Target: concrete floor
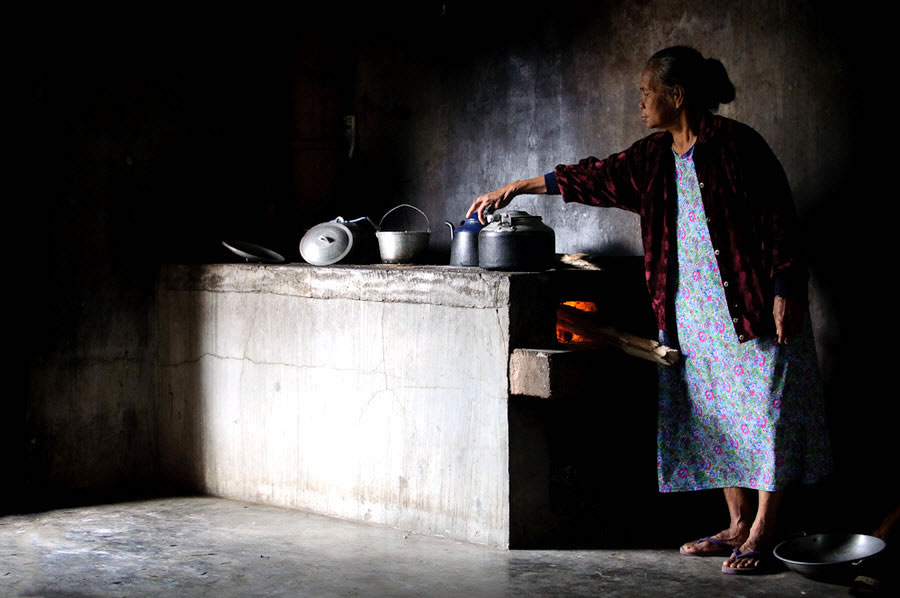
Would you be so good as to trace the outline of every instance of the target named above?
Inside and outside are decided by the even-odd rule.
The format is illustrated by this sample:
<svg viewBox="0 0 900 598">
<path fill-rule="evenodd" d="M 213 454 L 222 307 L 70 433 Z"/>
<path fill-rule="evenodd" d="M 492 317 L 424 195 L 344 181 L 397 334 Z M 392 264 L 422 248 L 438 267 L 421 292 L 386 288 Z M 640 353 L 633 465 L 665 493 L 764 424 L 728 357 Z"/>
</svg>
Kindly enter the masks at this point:
<svg viewBox="0 0 900 598">
<path fill-rule="evenodd" d="M 847 596 L 849 588 L 813 581 L 788 571 L 762 577 L 733 577 L 719 573 L 720 558 L 689 558 L 678 555 L 677 550 L 554 550 L 502 551 L 449 540 L 332 519 L 303 512 L 215 498 L 173 498 L 75 508 L 0 518 L 0 595 L 24 597 L 191 596 L 467 596 Z"/>
</svg>

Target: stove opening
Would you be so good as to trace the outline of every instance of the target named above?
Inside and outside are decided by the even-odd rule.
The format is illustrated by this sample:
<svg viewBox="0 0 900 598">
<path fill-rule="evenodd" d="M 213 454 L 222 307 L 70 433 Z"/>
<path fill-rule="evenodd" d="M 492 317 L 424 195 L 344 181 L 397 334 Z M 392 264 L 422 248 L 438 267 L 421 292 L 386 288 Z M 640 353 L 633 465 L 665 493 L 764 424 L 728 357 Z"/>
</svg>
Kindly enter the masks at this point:
<svg viewBox="0 0 900 598">
<path fill-rule="evenodd" d="M 561 308 L 558 312 L 556 331 L 557 342 L 564 345 L 582 345 L 594 343 L 596 339 L 593 339 L 586 330 L 570 317 L 565 317 L 565 314 L 568 310 Z M 589 301 L 564 301 L 561 305 L 576 309 L 582 312 L 593 313 L 599 311 L 596 303 Z"/>
</svg>

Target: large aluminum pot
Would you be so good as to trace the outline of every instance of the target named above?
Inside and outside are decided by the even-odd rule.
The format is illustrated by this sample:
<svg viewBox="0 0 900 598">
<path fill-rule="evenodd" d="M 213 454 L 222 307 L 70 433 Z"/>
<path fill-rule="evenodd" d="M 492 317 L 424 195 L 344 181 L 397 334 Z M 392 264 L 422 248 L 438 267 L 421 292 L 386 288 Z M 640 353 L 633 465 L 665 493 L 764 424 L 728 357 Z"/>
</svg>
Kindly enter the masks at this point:
<svg viewBox="0 0 900 598">
<path fill-rule="evenodd" d="M 811 578 L 836 581 L 851 580 L 862 573 L 863 567 L 871 562 L 886 546 L 884 541 L 874 536 L 848 533 L 826 533 L 798 537 L 787 540 L 777 545 L 773 552 L 775 556 L 791 569 Z"/>
<path fill-rule="evenodd" d="M 381 260 L 385 263 L 412 263 L 427 250 L 430 234 L 430 222 L 424 212 L 409 204 L 400 204 L 390 210 L 384 215 L 379 223 L 379 229 L 376 233 Z M 410 208 L 418 212 L 425 218 L 427 231 L 389 231 L 381 230 L 385 218 L 394 211 L 403 207 Z"/>
<path fill-rule="evenodd" d="M 478 252 L 479 266 L 487 269 L 533 271 L 546 269 L 553 264 L 555 256 L 555 234 L 552 228 L 542 223 L 541 217 L 531 215 L 523 211 L 510 211 L 492 214 L 490 223 L 480 231 L 478 241 Z"/>
</svg>

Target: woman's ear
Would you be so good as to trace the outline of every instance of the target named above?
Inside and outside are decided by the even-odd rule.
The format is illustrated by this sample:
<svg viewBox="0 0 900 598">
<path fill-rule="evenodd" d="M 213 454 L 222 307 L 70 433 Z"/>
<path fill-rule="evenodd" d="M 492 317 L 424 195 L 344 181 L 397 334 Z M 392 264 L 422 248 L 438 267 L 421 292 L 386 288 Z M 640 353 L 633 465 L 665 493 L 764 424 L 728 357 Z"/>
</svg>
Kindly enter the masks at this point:
<svg viewBox="0 0 900 598">
<path fill-rule="evenodd" d="M 680 85 L 676 85 L 671 92 L 672 105 L 676 110 L 683 108 L 684 104 L 684 97 L 685 99 L 684 88 Z"/>
</svg>

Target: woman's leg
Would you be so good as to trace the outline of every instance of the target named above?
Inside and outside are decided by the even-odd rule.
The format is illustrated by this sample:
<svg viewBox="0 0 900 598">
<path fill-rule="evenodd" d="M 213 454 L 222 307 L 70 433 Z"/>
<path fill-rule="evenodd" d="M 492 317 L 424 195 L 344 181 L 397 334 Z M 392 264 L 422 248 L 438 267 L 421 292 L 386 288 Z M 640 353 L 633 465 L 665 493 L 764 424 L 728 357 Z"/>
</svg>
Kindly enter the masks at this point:
<svg viewBox="0 0 900 598">
<path fill-rule="evenodd" d="M 744 488 L 725 488 L 724 493 L 729 512 L 730 520 L 729 527 L 710 537 L 721 541 L 734 548 L 742 546 L 748 539 L 753 521 L 752 491 Z M 711 542 L 695 542 L 684 544 L 681 549 L 682 554 L 700 555 L 709 554 L 721 554 L 721 546 Z"/>
<path fill-rule="evenodd" d="M 760 490 L 756 516 L 750 529 L 746 540 L 739 546 L 739 553 L 745 553 L 759 550 L 765 556 L 765 551 L 771 549 L 775 535 L 775 523 L 777 512 L 784 494 L 783 490 L 772 492 Z M 734 569 L 755 568 L 760 565 L 761 556 L 737 559 L 732 556 L 722 564 Z M 750 490 L 744 490 L 749 494 Z"/>
</svg>

